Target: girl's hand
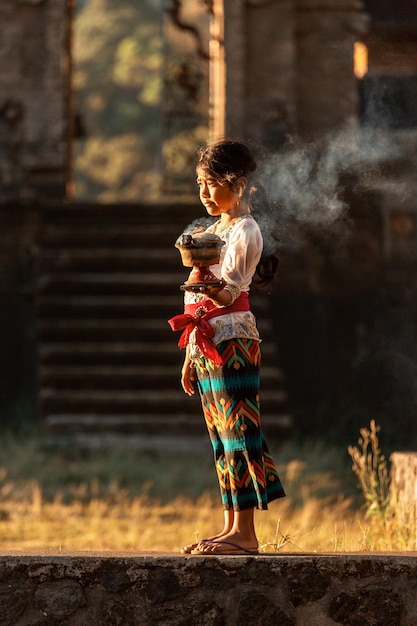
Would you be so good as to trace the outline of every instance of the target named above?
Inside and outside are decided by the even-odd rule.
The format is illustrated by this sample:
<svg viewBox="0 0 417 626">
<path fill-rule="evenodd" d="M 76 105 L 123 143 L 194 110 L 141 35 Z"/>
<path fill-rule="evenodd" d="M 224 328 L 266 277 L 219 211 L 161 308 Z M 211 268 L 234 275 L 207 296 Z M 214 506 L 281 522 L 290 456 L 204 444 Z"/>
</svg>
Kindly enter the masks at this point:
<svg viewBox="0 0 417 626">
<path fill-rule="evenodd" d="M 199 288 L 200 293 L 206 294 L 209 297 L 216 297 L 219 293 L 221 291 L 224 289 L 225 284 L 222 280 L 219 285 L 211 285 L 203 286 Z"/>
<path fill-rule="evenodd" d="M 204 294 L 216 304 L 223 306 L 227 306 L 231 302 L 232 298 L 230 292 L 224 289 L 226 283 L 223 279 L 218 286 L 212 286 L 208 285 L 200 288 L 200 292 Z"/>
<path fill-rule="evenodd" d="M 191 362 L 189 358 L 186 358 L 183 365 L 181 373 L 181 383 L 184 390 L 186 394 L 190 396 L 194 395 L 195 391 L 194 382 L 195 384 L 195 367 L 193 367 Z"/>
</svg>

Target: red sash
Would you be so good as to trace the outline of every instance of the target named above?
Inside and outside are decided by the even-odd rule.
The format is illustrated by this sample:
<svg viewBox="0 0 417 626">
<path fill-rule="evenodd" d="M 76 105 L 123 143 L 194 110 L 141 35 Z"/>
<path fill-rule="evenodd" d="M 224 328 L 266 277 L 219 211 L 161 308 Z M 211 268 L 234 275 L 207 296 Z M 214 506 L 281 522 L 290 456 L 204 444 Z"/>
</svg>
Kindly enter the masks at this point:
<svg viewBox="0 0 417 626">
<path fill-rule="evenodd" d="M 226 307 L 217 307 L 211 300 L 207 299 L 197 303 L 184 305 L 184 313 L 167 320 L 173 331 L 184 330 L 177 345 L 181 348 L 185 348 L 188 344 L 190 335 L 194 328 L 196 328 L 196 333 L 195 337 L 196 343 L 205 357 L 210 359 L 217 365 L 221 365 L 221 358 L 216 349 L 212 341 L 214 330 L 208 320 L 212 318 L 233 312 L 250 310 L 249 300 L 247 292 L 242 292 L 234 303 Z"/>
</svg>

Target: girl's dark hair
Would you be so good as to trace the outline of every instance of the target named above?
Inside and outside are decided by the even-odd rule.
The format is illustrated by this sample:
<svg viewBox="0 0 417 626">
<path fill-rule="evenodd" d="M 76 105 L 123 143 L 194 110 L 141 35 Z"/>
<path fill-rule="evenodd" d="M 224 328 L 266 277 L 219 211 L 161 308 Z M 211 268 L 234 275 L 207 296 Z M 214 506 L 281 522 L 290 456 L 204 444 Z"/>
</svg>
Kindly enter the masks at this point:
<svg viewBox="0 0 417 626">
<path fill-rule="evenodd" d="M 272 221 L 268 219 L 271 211 L 270 203 L 264 186 L 256 180 L 254 175 L 257 165 L 251 151 L 248 146 L 240 142 L 228 139 L 215 142 L 208 145 L 199 150 L 199 158 L 196 169 L 210 175 L 217 180 L 227 182 L 231 187 L 235 187 L 239 178 L 244 177 L 249 181 L 244 194 L 251 210 L 251 213 L 258 223 L 264 239 L 264 248 L 253 279 L 253 284 L 260 288 L 269 288 L 278 270 L 279 262 L 278 256 L 272 251 L 276 245 L 277 240 L 270 230 Z"/>
</svg>

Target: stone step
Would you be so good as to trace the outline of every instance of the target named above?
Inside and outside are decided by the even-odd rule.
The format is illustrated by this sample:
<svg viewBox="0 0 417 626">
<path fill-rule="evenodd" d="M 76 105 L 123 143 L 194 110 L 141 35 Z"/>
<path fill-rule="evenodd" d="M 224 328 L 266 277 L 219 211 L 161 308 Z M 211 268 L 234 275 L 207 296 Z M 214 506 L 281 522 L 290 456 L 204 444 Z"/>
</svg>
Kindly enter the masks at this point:
<svg viewBox="0 0 417 626">
<path fill-rule="evenodd" d="M 45 274 L 38 280 L 38 295 L 57 295 L 61 294 L 72 295 L 97 295 L 132 296 L 139 295 L 144 292 L 148 294 L 159 293 L 162 299 L 163 295 L 182 293 L 178 289 L 188 276 L 187 272 L 166 272 L 114 273 L 98 273 L 70 274 L 65 273 L 54 275 Z"/>
<path fill-rule="evenodd" d="M 49 415 L 46 420 L 48 430 L 52 435 L 56 433 L 61 435 L 79 433 L 84 435 L 117 433 L 121 434 L 140 435 L 148 437 L 162 437 L 184 435 L 188 437 L 201 437 L 200 442 L 208 442 L 209 446 L 207 431 L 199 403 L 194 403 L 193 408 L 188 413 L 175 415 L 169 414 L 151 414 L 131 415 L 117 414 L 111 415 L 58 413 Z M 264 415 L 261 419 L 262 428 L 268 437 L 288 435 L 292 424 L 290 416 L 286 414 L 275 414 L 273 415 Z"/>
<path fill-rule="evenodd" d="M 100 365 L 91 366 L 69 365 L 40 366 L 39 373 L 39 379 L 42 385 L 50 388 L 61 389 L 124 389 L 129 390 L 171 387 L 178 388 L 180 375 L 180 368 L 175 368 L 170 365 L 162 365 L 158 363 L 145 363 L 141 365 L 108 366 Z M 262 388 L 279 387 L 282 383 L 282 374 L 279 368 L 263 366 L 262 371 Z"/>
<path fill-rule="evenodd" d="M 189 434 L 198 434 L 205 435 L 207 431 L 203 419 L 198 419 L 199 406 L 193 403 L 193 407 L 189 414 L 136 414 L 128 415 L 124 414 L 104 415 L 91 413 L 87 414 L 52 414 L 48 416 L 47 423 L 49 432 L 71 433 L 76 432 L 98 432 L 141 433 L 149 435 L 162 434 L 174 434 L 186 429 Z"/>
<path fill-rule="evenodd" d="M 166 342 L 173 338 L 174 334 L 166 321 L 148 318 L 150 319 L 87 319 L 39 320 L 37 328 L 39 338 L 43 342 L 70 342 L 75 341 L 80 342 L 85 341 L 89 342 L 104 341 L 108 342 L 117 341 L 130 341 L 135 342 L 147 340 L 156 342 L 161 341 Z"/>
<path fill-rule="evenodd" d="M 179 235 L 183 233 L 183 225 L 179 223 L 170 223 L 127 225 L 101 223 L 94 226 L 87 225 L 82 227 L 76 223 L 63 226 L 47 224 L 43 230 L 40 243 L 44 249 L 58 249 L 113 248 L 123 248 L 142 247 L 146 248 L 155 247 L 163 247 L 172 248 Z"/>
<path fill-rule="evenodd" d="M 177 434 L 169 434 L 159 433 L 155 434 L 131 432 L 119 432 L 110 426 L 108 431 L 92 432 L 85 431 L 85 427 L 81 424 L 78 431 L 71 432 L 65 432 L 63 427 L 59 426 L 52 432 L 44 438 L 45 446 L 50 448 L 67 450 L 73 448 L 80 450 L 104 450 L 117 447 L 127 450 L 158 452 L 192 452 L 201 451 L 210 454 L 211 446 L 207 433 L 194 435 L 188 434 L 185 426 Z M 48 432 L 53 430 L 48 427 Z"/>
<path fill-rule="evenodd" d="M 43 207 L 43 219 L 46 224 L 63 225 L 71 224 L 79 228 L 89 224 L 96 226 L 103 223 L 120 225 L 165 223 L 168 219 L 180 224 L 187 224 L 200 217 L 206 215 L 203 208 L 199 202 L 182 202 L 170 203 L 168 208 L 166 204 L 156 203 L 136 204 L 128 203 L 106 204 L 89 203 L 73 200 L 61 205 L 48 205 Z"/>
<path fill-rule="evenodd" d="M 92 273 L 101 272 L 105 273 L 112 272 L 144 272 L 150 269 L 161 271 L 177 267 L 180 272 L 182 268 L 181 255 L 172 242 L 172 245 L 165 247 L 146 247 L 126 249 L 110 248 L 78 249 L 42 250 L 38 259 L 38 268 L 40 272 L 50 274 L 59 272 L 72 273 L 83 272 Z"/>
<path fill-rule="evenodd" d="M 169 365 L 180 363 L 183 359 L 184 353 L 177 348 L 171 337 L 171 341 L 164 342 L 160 341 L 156 342 L 145 341 L 141 342 L 85 342 L 81 343 L 73 342 L 42 343 L 39 350 L 39 359 L 41 364 L 56 365 L 106 365 L 136 365 L 145 363 L 162 362 Z"/>
<path fill-rule="evenodd" d="M 170 338 L 173 344 L 178 343 L 180 332 L 173 333 L 167 321 L 155 318 L 145 318 L 143 319 L 64 319 L 38 320 L 37 330 L 39 338 L 44 342 L 85 341 L 91 342 L 103 340 L 108 342 L 113 341 L 142 341 L 147 340 L 168 342 Z M 263 329 L 273 325 L 269 320 L 263 320 Z"/>
<path fill-rule="evenodd" d="M 177 348 L 176 336 L 171 336 L 170 341 L 144 342 L 86 342 L 80 343 L 74 342 L 42 343 L 39 350 L 39 360 L 41 364 L 50 365 L 66 365 L 70 366 L 81 365 L 99 366 L 112 365 L 141 365 L 145 363 L 161 362 L 170 366 L 182 364 L 184 356 L 184 351 Z M 275 350 L 272 342 L 264 342 L 262 346 L 262 356 L 263 362 L 270 361 L 275 361 Z"/>
<path fill-rule="evenodd" d="M 187 414 L 192 406 L 191 402 L 198 402 L 198 398 L 189 398 L 178 385 L 178 389 L 153 389 L 129 391 L 99 390 L 63 390 L 46 387 L 41 388 L 39 401 L 42 413 L 46 415 L 65 412 L 76 414 L 90 413 L 97 414 L 147 414 L 160 412 L 162 406 L 169 407 L 170 414 Z M 264 389 L 261 396 L 262 408 L 263 413 L 282 413 L 286 400 L 286 395 L 281 389 L 271 390 Z"/>
<path fill-rule="evenodd" d="M 66 318 L 70 319 L 79 318 L 92 319 L 112 318 L 116 317 L 120 319 L 143 317 L 149 316 L 153 317 L 157 316 L 164 320 L 175 314 L 182 312 L 183 308 L 183 296 L 179 288 L 176 294 L 164 295 L 120 295 L 116 297 L 109 295 L 93 295 L 89 294 L 81 295 L 66 295 L 62 294 L 52 295 L 40 293 L 37 299 L 37 314 L 40 319 L 53 318 L 57 319 Z M 255 314 L 264 316 L 268 314 L 268 305 L 266 301 L 256 300 L 252 307 Z M 262 319 L 258 321 L 262 326 Z"/>
<path fill-rule="evenodd" d="M 156 311 L 161 319 L 167 319 L 175 313 L 182 311 L 182 295 L 178 289 L 178 294 L 161 297 L 156 295 L 122 296 L 115 297 L 109 296 L 94 296 L 86 295 L 82 296 L 46 295 L 39 295 L 37 303 L 37 314 L 40 319 L 52 318 L 56 319 L 69 318 L 95 319 L 112 318 L 124 319 L 129 318 L 135 319 L 139 317 L 155 317 Z"/>
<path fill-rule="evenodd" d="M 172 333 L 167 320 L 183 310 L 183 295 L 180 288 L 191 270 L 182 265 L 180 254 L 174 245 L 177 238 L 194 219 L 204 217 L 204 211 L 197 205 L 150 206 L 69 204 L 61 209 L 49 206 L 43 209 L 44 223 L 38 260 L 37 310 L 39 346 L 39 409 L 51 433 L 61 437 L 65 433 L 74 436 L 110 437 L 116 433 L 147 439 L 180 440 L 184 435 L 207 438 L 199 397 L 188 398 L 181 388 L 180 375 L 184 354 L 176 345 L 181 333 Z M 268 340 L 262 344 L 261 396 L 263 420 L 274 424 L 279 435 L 289 431 L 284 385 L 276 357 L 268 299 L 264 295 L 251 292 L 252 309 L 257 317 L 261 337 Z"/>
<path fill-rule="evenodd" d="M 39 373 L 39 379 L 42 385 L 51 389 L 67 390 L 74 389 L 90 389 L 94 391 L 107 390 L 131 390 L 163 388 L 171 387 L 178 388 L 179 383 L 180 369 L 175 369 L 171 366 L 155 364 L 151 363 L 145 365 L 131 366 L 105 366 L 101 365 L 95 366 L 40 366 Z"/>
<path fill-rule="evenodd" d="M 46 387 L 42 387 L 39 400 L 42 412 L 47 415 L 55 413 L 113 415 L 135 415 L 159 413 L 161 409 L 161 403 L 169 408 L 171 414 L 185 414 L 191 409 L 194 398 L 190 398 L 184 394 L 179 385 L 177 389 L 148 389 L 116 391 L 112 390 L 85 390 L 81 389 L 67 390 L 62 390 Z M 186 399 L 191 400 L 188 404 Z"/>
</svg>

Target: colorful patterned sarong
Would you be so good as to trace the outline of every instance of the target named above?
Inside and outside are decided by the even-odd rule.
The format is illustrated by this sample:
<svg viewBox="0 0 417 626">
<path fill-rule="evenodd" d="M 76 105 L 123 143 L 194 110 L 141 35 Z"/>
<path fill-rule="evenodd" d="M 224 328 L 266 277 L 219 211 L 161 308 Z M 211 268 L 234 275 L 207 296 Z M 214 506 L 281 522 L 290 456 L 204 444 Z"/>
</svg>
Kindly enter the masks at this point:
<svg viewBox="0 0 417 626">
<path fill-rule="evenodd" d="M 216 346 L 222 362 L 218 365 L 203 356 L 196 361 L 197 387 L 201 397 L 203 412 L 213 448 L 215 464 L 224 508 L 239 511 L 251 508 L 266 509 L 272 500 L 285 496 L 275 465 L 260 427 L 259 381 L 260 351 L 259 341 L 245 339 L 234 339 L 220 343 Z"/>
</svg>

